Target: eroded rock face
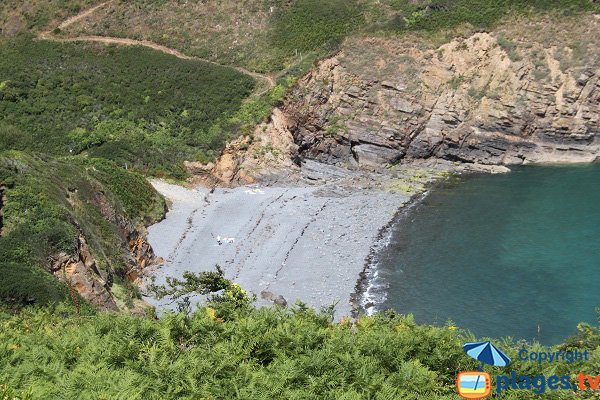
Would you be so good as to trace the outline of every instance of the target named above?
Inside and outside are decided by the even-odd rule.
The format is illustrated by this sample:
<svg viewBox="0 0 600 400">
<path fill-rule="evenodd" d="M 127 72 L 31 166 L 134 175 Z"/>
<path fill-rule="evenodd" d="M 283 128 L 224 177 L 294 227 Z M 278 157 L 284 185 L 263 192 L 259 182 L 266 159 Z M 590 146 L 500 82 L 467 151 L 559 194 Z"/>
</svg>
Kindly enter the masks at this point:
<svg viewBox="0 0 600 400">
<path fill-rule="evenodd" d="M 299 151 L 304 156 L 333 164 L 356 164 L 375 168 L 404 159 L 439 158 L 455 161 L 496 165 L 555 162 L 593 162 L 600 156 L 600 86 L 599 49 L 594 46 L 585 49 L 587 59 L 572 61 L 574 49 L 561 45 L 547 47 L 543 44 L 529 41 L 525 44 L 510 41 L 501 34 L 477 33 L 465 39 L 458 39 L 435 49 L 422 49 L 415 45 L 394 43 L 381 39 L 362 39 L 347 43 L 341 53 L 320 63 L 311 73 L 302 79 L 282 110 Z M 598 19 L 590 17 L 584 21 L 593 29 L 598 29 Z M 370 48 L 375 55 L 365 64 L 365 49 Z"/>
<path fill-rule="evenodd" d="M 98 269 L 83 235 L 80 235 L 78 239 L 78 255 L 75 256 L 61 253 L 54 257 L 50 261 L 50 272 L 60 280 L 66 283 L 69 287 L 74 289 L 86 300 L 101 310 L 110 311 L 116 311 L 118 308 L 110 292 L 110 285 L 105 275 Z"/>
<path fill-rule="evenodd" d="M 71 221 L 79 231 L 77 251 L 75 255 L 62 253 L 49 258 L 48 268 L 50 272 L 78 293 L 83 298 L 101 310 L 114 311 L 119 309 L 111 291 L 112 284 L 115 274 L 127 279 L 132 282 L 139 283 L 144 270 L 150 266 L 160 265 L 164 262 L 160 257 L 156 257 L 152 248 L 146 239 L 144 233 L 139 231 L 132 223 L 115 211 L 102 191 L 96 191 L 91 203 L 98 208 L 104 218 L 118 227 L 118 232 L 121 237 L 123 246 L 122 252 L 124 261 L 126 266 L 125 270 L 116 271 L 110 266 L 104 269 L 98 268 L 92 251 L 86 240 L 85 234 L 76 221 Z M 129 311 L 133 313 L 143 313 L 143 307 L 139 306 Z M 70 196 L 69 200 L 74 204 L 75 199 Z"/>
<path fill-rule="evenodd" d="M 298 149 L 291 132 L 287 117 L 279 108 L 274 108 L 268 123 L 257 125 L 252 138 L 243 136 L 229 143 L 215 164 L 197 165 L 185 164 L 189 171 L 195 175 L 192 184 L 203 184 L 207 186 L 234 186 L 242 184 L 251 184 L 256 181 L 269 182 L 275 182 L 297 177 L 299 169 L 295 159 L 298 153 Z"/>
<path fill-rule="evenodd" d="M 130 268 L 127 274 L 127 278 L 132 282 L 136 283 L 140 283 L 141 276 L 146 268 L 150 266 L 155 266 L 162 265 L 165 261 L 160 257 L 156 256 L 151 246 L 148 242 L 145 236 L 140 234 L 136 229 L 128 229 L 127 238 L 131 256 L 129 260 L 129 264 Z"/>
<path fill-rule="evenodd" d="M 154 265 L 160 265 L 164 262 L 160 257 L 156 257 L 152 248 L 147 241 L 143 232 L 140 232 L 132 223 L 122 216 L 117 214 L 110 204 L 108 200 L 102 192 L 96 192 L 94 196 L 93 204 L 97 206 L 104 218 L 118 227 L 118 232 L 121 237 L 123 242 L 127 247 L 124 252 L 128 255 L 126 260 L 128 268 L 125 276 L 132 282 L 137 283 L 145 268 Z"/>
</svg>

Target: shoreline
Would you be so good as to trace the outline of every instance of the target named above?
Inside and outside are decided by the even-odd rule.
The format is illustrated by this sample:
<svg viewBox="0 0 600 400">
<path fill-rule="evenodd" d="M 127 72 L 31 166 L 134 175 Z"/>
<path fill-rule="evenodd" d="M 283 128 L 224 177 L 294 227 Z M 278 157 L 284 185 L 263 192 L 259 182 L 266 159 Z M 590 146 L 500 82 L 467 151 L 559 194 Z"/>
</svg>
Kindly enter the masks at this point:
<svg viewBox="0 0 600 400">
<path fill-rule="evenodd" d="M 390 244 L 394 231 L 401 222 L 401 220 L 409 214 L 413 208 L 419 205 L 427 196 L 432 188 L 429 188 L 423 192 L 418 193 L 412 196 L 411 199 L 399 208 L 394 216 L 386 225 L 381 228 L 377 241 L 372 245 L 368 256 L 365 261 L 364 269 L 359 275 L 354 293 L 352 297 L 353 308 L 352 312 L 352 316 L 356 318 L 361 314 L 372 315 L 378 311 L 376 307 L 384 302 L 387 298 L 379 299 L 375 298 L 375 294 L 371 294 L 371 290 L 378 288 L 375 282 L 378 276 L 378 268 L 379 262 L 378 257 Z M 433 182 L 432 186 L 440 182 Z"/>
<path fill-rule="evenodd" d="M 213 270 L 216 263 L 222 267 L 226 276 L 257 296 L 256 306 L 273 304 L 268 300 L 282 295 L 290 306 L 298 300 L 318 309 L 336 304 L 336 319 L 353 314 L 351 298 L 355 291 L 357 279 L 382 227 L 390 222 L 400 209 L 411 198 L 408 194 L 384 190 L 392 178 L 310 162 L 303 167 L 304 180 L 270 186 L 250 185 L 233 188 L 217 188 L 213 191 L 206 188 L 190 189 L 160 181 L 152 181 L 154 187 L 172 203 L 164 220 L 148 228 L 148 239 L 157 256 L 165 258 L 165 265 L 148 271 L 160 285 L 165 282 L 167 276 L 181 278 L 185 271 L 199 272 Z M 147 301 L 159 309 L 174 308 L 168 298 L 161 301 L 146 296 Z M 192 303 L 202 300 L 200 296 L 192 296 Z"/>
<path fill-rule="evenodd" d="M 425 185 L 421 191 L 411 196 L 410 200 L 399 208 L 393 218 L 381 229 L 376 242 L 372 246 L 369 254 L 365 261 L 364 270 L 360 273 L 352 299 L 353 309 L 352 316 L 356 318 L 361 314 L 371 315 L 384 310 L 376 309 L 387 300 L 387 295 L 377 297 L 377 293 L 370 293 L 380 287 L 377 283 L 379 262 L 378 257 L 390 244 L 395 231 L 400 225 L 403 219 L 407 218 L 414 209 L 419 206 L 436 187 L 443 184 L 453 177 L 457 177 L 474 174 L 500 174 L 512 172 L 510 168 L 503 166 L 495 166 L 472 164 L 462 164 L 457 167 L 450 167 L 445 170 L 451 175 L 433 177 Z"/>
<path fill-rule="evenodd" d="M 183 272 L 213 271 L 217 264 L 223 268 L 226 276 L 257 296 L 256 306 L 272 305 L 270 300 L 282 296 L 290 306 L 298 300 L 317 309 L 336 304 L 336 321 L 346 316 L 355 316 L 366 309 L 365 295 L 368 291 L 377 254 L 383 250 L 401 216 L 428 193 L 431 188 L 450 174 L 474 171 L 448 163 L 412 163 L 384 172 L 355 171 L 307 160 L 303 165 L 300 180 L 268 185 L 253 184 L 232 188 L 187 188 L 160 181 L 152 181 L 153 185 L 171 204 L 165 219 L 148 228 L 148 240 L 157 255 L 165 260 L 165 265 L 147 271 L 146 277 L 153 276 L 157 284 L 164 284 L 167 277 L 182 278 Z M 145 296 L 146 301 L 159 309 L 175 309 L 175 304 L 167 298 L 161 301 Z M 202 296 L 191 296 L 192 304 L 202 301 Z M 409 185 L 412 193 L 403 191 Z"/>
</svg>

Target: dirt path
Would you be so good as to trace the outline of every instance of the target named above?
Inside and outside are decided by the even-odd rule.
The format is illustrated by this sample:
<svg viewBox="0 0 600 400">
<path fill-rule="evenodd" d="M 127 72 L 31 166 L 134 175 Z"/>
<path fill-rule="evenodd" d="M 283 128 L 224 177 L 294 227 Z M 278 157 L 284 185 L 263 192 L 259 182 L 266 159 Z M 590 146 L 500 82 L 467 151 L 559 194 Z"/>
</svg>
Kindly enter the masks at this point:
<svg viewBox="0 0 600 400">
<path fill-rule="evenodd" d="M 127 46 L 143 46 L 186 60 L 193 60 L 205 62 L 214 65 L 236 69 L 240 73 L 250 76 L 257 80 L 262 81 L 267 83 L 267 88 L 256 94 L 262 95 L 276 84 L 273 77 L 250 71 L 244 68 L 220 64 L 212 61 L 196 57 L 188 56 L 174 49 L 146 40 L 137 40 L 125 38 L 121 38 L 100 36 L 82 36 L 71 38 L 63 38 L 53 35 L 52 31 L 47 31 L 39 34 L 38 38 L 44 40 L 49 40 L 61 42 L 94 42 L 106 44 L 111 44 Z M 98 10 L 112 3 L 112 0 L 97 5 L 69 18 L 58 25 L 58 29 L 64 29 L 73 24 L 89 16 Z"/>
<path fill-rule="evenodd" d="M 105 7 L 113 1 L 107 1 L 102 3 L 87 10 L 85 10 L 78 14 L 74 16 L 69 18 L 61 23 L 58 27 L 60 30 L 64 29 L 78 21 L 87 17 L 95 12 L 99 9 Z"/>
</svg>

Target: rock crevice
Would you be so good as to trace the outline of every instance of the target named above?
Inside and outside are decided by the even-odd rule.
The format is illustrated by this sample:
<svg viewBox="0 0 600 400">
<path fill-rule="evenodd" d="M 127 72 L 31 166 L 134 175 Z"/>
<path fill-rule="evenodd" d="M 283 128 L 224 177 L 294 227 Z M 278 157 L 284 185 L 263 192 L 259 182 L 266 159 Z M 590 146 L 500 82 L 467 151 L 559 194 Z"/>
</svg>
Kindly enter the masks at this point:
<svg viewBox="0 0 600 400">
<path fill-rule="evenodd" d="M 60 253 L 54 257 L 50 257 L 50 272 L 61 281 L 66 283 L 70 288 L 75 289 L 80 296 L 101 310 L 110 311 L 117 311 L 118 307 L 110 291 L 111 282 L 110 277 L 102 273 L 98 268 L 83 234 L 80 234 L 77 240 L 77 255 L 71 255 L 64 253 Z"/>
</svg>

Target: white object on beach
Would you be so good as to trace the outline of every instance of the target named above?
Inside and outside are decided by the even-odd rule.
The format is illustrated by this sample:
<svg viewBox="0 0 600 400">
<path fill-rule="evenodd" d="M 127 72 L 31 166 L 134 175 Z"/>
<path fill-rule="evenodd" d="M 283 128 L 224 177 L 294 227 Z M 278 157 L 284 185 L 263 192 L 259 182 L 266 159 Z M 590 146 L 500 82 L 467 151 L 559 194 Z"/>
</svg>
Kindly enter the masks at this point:
<svg viewBox="0 0 600 400">
<path fill-rule="evenodd" d="M 221 237 L 219 234 L 216 238 L 218 245 L 220 245 L 224 243 L 233 243 L 235 242 L 235 238 Z"/>
<path fill-rule="evenodd" d="M 253 195 L 258 194 L 264 194 L 264 191 L 260 190 L 262 189 L 255 188 L 253 189 L 249 189 L 244 192 L 247 194 Z"/>
</svg>

